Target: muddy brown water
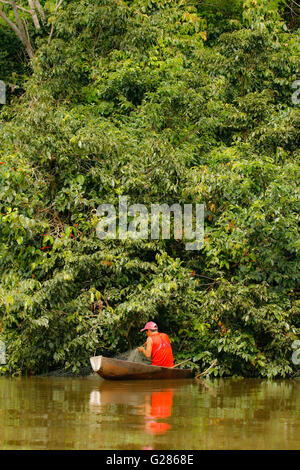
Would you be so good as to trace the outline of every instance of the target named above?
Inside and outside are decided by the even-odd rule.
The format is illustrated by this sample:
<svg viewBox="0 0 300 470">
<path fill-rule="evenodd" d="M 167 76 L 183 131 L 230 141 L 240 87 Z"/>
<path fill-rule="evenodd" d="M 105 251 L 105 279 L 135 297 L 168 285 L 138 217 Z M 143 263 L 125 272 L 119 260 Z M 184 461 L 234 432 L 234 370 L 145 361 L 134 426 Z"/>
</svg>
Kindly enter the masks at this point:
<svg viewBox="0 0 300 470">
<path fill-rule="evenodd" d="M 116 382 L 104 381 L 96 375 L 85 377 L 30 377 L 12 378 L 0 377 L 0 449 L 136 449 L 168 450 L 173 449 L 300 449 L 300 379 L 279 381 L 219 379 L 198 383 L 192 380 L 172 381 L 136 381 Z"/>
</svg>

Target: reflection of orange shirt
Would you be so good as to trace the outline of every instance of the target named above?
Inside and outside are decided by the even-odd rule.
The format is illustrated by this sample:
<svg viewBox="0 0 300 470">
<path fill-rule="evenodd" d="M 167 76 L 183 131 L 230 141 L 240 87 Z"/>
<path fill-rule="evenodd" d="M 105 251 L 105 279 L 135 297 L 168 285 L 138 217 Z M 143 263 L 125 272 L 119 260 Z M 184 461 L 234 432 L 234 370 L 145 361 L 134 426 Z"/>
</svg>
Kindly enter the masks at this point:
<svg viewBox="0 0 300 470">
<path fill-rule="evenodd" d="M 148 425 L 148 432 L 151 434 L 163 434 L 170 429 L 171 429 L 171 426 L 167 423 L 157 422 L 151 421 Z"/>
<path fill-rule="evenodd" d="M 171 412 L 173 397 L 173 390 L 169 390 L 167 391 L 156 392 L 152 393 L 151 406 L 151 417 L 156 418 L 165 418 L 171 416 Z"/>
<path fill-rule="evenodd" d="M 151 336 L 152 344 L 152 365 L 168 367 L 172 367 L 174 365 L 172 349 L 170 341 L 168 336 L 164 333 L 157 333 Z"/>
<path fill-rule="evenodd" d="M 151 416 L 148 418 L 152 419 L 146 423 L 146 432 L 152 434 L 163 434 L 171 429 L 171 425 L 167 423 L 163 422 L 158 422 L 154 419 L 166 418 L 171 416 L 172 405 L 173 399 L 173 389 L 157 392 L 153 392 L 151 399 Z"/>
</svg>

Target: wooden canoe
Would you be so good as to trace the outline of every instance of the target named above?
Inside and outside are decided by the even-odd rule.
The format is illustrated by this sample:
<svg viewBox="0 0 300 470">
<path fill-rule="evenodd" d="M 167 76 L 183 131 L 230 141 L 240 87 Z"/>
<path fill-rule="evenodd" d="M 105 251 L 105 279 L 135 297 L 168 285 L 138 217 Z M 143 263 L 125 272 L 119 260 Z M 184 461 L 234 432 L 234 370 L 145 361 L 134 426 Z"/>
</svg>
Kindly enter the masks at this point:
<svg viewBox="0 0 300 470">
<path fill-rule="evenodd" d="M 133 362 L 100 356 L 96 356 L 91 358 L 90 359 L 91 365 L 94 371 L 99 374 L 102 378 L 110 380 L 127 380 L 150 379 L 182 379 L 193 378 L 195 375 L 194 371 L 190 369 L 182 369 L 148 365 L 143 363 Z"/>
</svg>

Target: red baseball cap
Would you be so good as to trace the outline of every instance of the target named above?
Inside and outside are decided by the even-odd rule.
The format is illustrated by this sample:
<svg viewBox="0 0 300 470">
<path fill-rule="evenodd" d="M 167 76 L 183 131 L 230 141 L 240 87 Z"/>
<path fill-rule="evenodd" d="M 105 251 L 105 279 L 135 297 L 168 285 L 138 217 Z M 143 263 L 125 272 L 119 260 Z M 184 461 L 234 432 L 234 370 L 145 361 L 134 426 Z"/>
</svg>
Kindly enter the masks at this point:
<svg viewBox="0 0 300 470">
<path fill-rule="evenodd" d="M 156 323 L 150 321 L 146 323 L 144 328 L 140 330 L 142 332 L 146 330 L 151 330 L 158 329 L 158 327 Z"/>
</svg>

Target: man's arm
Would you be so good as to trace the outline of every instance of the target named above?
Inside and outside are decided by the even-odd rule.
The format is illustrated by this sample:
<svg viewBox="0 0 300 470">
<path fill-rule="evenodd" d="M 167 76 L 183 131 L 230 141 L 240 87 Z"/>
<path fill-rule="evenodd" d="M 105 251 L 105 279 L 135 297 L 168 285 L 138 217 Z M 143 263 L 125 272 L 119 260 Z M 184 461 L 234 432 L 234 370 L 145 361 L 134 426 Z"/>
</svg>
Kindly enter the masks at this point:
<svg viewBox="0 0 300 470">
<path fill-rule="evenodd" d="M 146 343 L 146 348 L 145 348 L 142 346 L 138 347 L 139 352 L 143 353 L 145 357 L 150 359 L 152 354 L 152 341 L 151 337 L 148 337 Z"/>
</svg>

